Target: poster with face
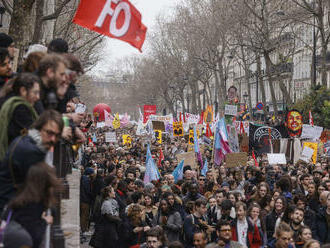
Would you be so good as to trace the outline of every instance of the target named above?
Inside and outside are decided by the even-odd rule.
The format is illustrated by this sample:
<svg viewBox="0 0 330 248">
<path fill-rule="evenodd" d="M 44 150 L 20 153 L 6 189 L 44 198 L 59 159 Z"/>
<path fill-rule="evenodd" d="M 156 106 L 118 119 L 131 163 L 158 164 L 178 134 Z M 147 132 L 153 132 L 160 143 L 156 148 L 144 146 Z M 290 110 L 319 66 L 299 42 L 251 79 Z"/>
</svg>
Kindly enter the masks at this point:
<svg viewBox="0 0 330 248">
<path fill-rule="evenodd" d="M 234 86 L 232 86 L 228 88 L 227 94 L 227 98 L 228 102 L 232 104 L 240 102 L 239 101 L 237 90 L 238 89 Z"/>
<path fill-rule="evenodd" d="M 301 134 L 302 130 L 302 126 L 303 122 L 302 121 L 302 117 L 301 113 L 296 110 L 289 110 L 286 117 L 286 128 L 287 126 L 288 134 L 292 137 L 299 137 Z"/>
</svg>

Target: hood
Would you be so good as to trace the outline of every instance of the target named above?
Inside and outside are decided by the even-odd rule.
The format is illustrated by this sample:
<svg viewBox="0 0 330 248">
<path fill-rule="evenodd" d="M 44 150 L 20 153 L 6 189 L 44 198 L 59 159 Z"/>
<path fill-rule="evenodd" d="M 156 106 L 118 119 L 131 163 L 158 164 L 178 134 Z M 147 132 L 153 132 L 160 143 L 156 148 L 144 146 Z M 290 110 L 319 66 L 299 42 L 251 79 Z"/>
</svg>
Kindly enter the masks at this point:
<svg viewBox="0 0 330 248">
<path fill-rule="evenodd" d="M 43 143 L 42 145 L 42 140 L 41 136 L 40 131 L 39 131 L 36 129 L 32 129 L 28 130 L 28 136 L 32 138 L 36 144 L 37 147 L 42 151 L 46 153 L 48 152 L 48 149 L 44 147 Z"/>
</svg>

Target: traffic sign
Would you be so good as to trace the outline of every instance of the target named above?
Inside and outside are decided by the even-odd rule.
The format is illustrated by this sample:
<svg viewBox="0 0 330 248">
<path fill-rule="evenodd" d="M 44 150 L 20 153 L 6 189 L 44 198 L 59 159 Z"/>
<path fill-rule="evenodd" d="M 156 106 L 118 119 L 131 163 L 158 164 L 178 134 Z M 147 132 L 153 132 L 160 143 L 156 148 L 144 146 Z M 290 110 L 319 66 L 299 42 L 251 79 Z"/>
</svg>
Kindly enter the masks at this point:
<svg viewBox="0 0 330 248">
<path fill-rule="evenodd" d="M 264 106 L 262 102 L 258 102 L 256 106 L 257 109 L 259 110 L 263 110 Z"/>
</svg>

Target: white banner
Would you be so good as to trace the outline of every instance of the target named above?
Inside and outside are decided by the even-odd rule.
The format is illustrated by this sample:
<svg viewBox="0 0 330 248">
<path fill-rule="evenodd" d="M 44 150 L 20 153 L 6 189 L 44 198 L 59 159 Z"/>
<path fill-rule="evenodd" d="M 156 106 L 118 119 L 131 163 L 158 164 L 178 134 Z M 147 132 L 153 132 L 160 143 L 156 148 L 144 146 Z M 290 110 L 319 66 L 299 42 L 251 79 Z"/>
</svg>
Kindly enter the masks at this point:
<svg viewBox="0 0 330 248">
<path fill-rule="evenodd" d="M 225 108 L 225 115 L 229 115 L 236 116 L 237 114 L 237 106 L 235 105 L 227 105 L 226 103 Z"/>
<path fill-rule="evenodd" d="M 242 121 L 245 133 L 247 134 L 248 137 L 249 135 L 249 121 Z M 242 132 L 244 132 L 240 130 L 240 121 L 236 121 L 233 123 L 235 126 L 236 131 L 239 135 Z"/>
<path fill-rule="evenodd" d="M 105 134 L 105 141 L 111 143 L 109 142 L 115 143 L 117 142 L 116 133 L 117 132 L 108 132 L 106 133 Z"/>
<path fill-rule="evenodd" d="M 200 116 L 198 115 L 193 114 L 189 113 L 185 113 L 185 121 L 190 124 L 197 124 L 199 122 L 200 118 Z"/>
<path fill-rule="evenodd" d="M 269 164 L 271 165 L 280 164 L 286 164 L 286 158 L 284 153 L 268 153 L 267 155 Z"/>
<path fill-rule="evenodd" d="M 169 115 L 163 116 L 151 115 L 149 116 L 149 120 L 154 121 L 172 122 L 173 122 L 173 115 L 171 114 Z"/>
<path fill-rule="evenodd" d="M 303 124 L 301 138 L 306 139 L 312 139 L 314 140 L 319 139 L 323 130 L 323 127 L 317 126 L 314 125 L 314 126 L 306 124 Z"/>
</svg>

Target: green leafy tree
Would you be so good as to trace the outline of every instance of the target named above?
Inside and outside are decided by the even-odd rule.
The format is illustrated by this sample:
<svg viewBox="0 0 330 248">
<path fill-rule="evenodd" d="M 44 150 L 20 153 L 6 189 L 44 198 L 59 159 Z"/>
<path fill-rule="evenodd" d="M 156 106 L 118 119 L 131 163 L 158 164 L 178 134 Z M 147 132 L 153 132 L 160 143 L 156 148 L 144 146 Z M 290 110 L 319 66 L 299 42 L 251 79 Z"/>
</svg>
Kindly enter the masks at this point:
<svg viewBox="0 0 330 248">
<path fill-rule="evenodd" d="M 313 117 L 315 126 L 316 125 L 324 127 L 328 129 L 330 128 L 330 90 L 323 86 L 317 85 L 311 89 L 310 93 L 306 95 L 301 99 L 296 102 L 293 106 L 293 108 L 298 110 L 302 113 L 304 123 L 309 123 L 309 112 L 311 109 Z"/>
</svg>

